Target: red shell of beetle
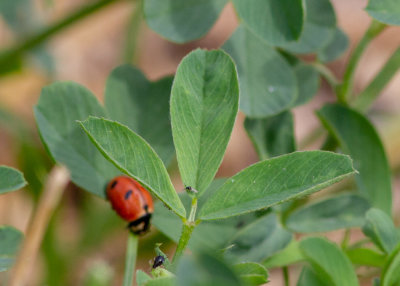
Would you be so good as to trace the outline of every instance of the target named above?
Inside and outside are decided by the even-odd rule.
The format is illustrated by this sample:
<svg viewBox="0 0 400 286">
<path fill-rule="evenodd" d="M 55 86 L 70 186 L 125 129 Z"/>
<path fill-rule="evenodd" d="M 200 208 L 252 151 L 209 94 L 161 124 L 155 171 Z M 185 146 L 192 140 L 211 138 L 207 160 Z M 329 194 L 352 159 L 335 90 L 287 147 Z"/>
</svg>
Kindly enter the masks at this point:
<svg viewBox="0 0 400 286">
<path fill-rule="evenodd" d="M 107 186 L 106 190 L 108 199 L 111 203 L 113 209 L 117 212 L 120 217 L 129 222 L 135 221 L 147 215 L 152 214 L 154 209 L 153 204 L 152 198 L 149 192 L 138 182 L 132 178 L 124 176 L 118 176 L 111 180 Z"/>
</svg>

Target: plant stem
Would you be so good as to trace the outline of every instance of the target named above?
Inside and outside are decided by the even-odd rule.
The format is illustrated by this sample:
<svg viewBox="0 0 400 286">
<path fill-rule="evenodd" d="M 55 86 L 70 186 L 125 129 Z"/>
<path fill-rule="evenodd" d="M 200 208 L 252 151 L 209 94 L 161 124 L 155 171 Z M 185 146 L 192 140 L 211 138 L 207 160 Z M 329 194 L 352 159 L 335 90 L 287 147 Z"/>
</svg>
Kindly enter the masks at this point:
<svg viewBox="0 0 400 286">
<path fill-rule="evenodd" d="M 180 237 L 175 254 L 173 258 L 173 263 L 177 262 L 182 255 L 190 239 L 192 233 L 195 227 L 195 223 L 191 222 L 185 220 L 183 224 L 181 237 Z"/>
<path fill-rule="evenodd" d="M 138 236 L 130 232 L 129 233 L 127 244 L 127 247 L 124 273 L 123 286 L 132 286 L 133 284 L 134 273 L 136 261 L 138 245 Z"/>
<path fill-rule="evenodd" d="M 370 106 L 373 102 L 380 94 L 383 89 L 386 85 L 392 78 L 400 68 L 400 48 L 398 48 L 387 61 L 385 64 L 376 76 L 364 90 L 357 97 L 354 102 L 354 106 L 360 111 L 365 112 Z"/>
<path fill-rule="evenodd" d="M 196 197 L 192 199 L 191 208 L 190 214 L 189 215 L 188 222 L 195 222 L 195 217 L 197 209 L 197 199 Z"/>
<path fill-rule="evenodd" d="M 65 167 L 61 166 L 55 166 L 49 174 L 41 197 L 39 201 L 33 216 L 32 216 L 26 233 L 26 237 L 21 250 L 18 256 L 10 281 L 10 286 L 20 286 L 25 285 L 31 274 L 31 269 L 35 264 L 35 259 L 50 218 L 59 202 L 62 194 L 70 179 L 69 173 Z"/>
<path fill-rule="evenodd" d="M 288 268 L 289 267 L 285 266 L 282 268 L 284 280 L 285 282 L 285 286 L 289 286 L 290 285 L 290 281 Z"/>
<path fill-rule="evenodd" d="M 354 50 L 351 56 L 344 74 L 343 80 L 342 84 L 337 87 L 337 94 L 339 102 L 347 103 L 352 92 L 354 76 L 357 65 L 362 55 L 366 48 L 373 39 L 383 31 L 386 25 L 377 21 L 373 19 L 368 29 Z"/>
<path fill-rule="evenodd" d="M 177 248 L 175 254 L 173 258 L 173 263 L 177 262 L 182 255 L 190 239 L 192 233 L 197 224 L 196 220 L 195 222 L 195 217 L 197 209 L 197 196 L 192 199 L 191 209 L 188 220 L 183 220 L 182 233 L 178 243 Z"/>
<path fill-rule="evenodd" d="M 346 229 L 344 233 L 344 236 L 341 243 L 341 247 L 343 250 L 347 249 L 349 243 L 350 237 L 351 234 L 350 229 Z"/>
<path fill-rule="evenodd" d="M 330 70 L 324 65 L 318 62 L 315 62 L 311 64 L 326 80 L 329 84 L 334 89 L 339 85 L 339 81 L 336 77 L 332 72 L 331 70 Z"/>
<path fill-rule="evenodd" d="M 119 0 L 101 0 L 85 7 L 73 14 L 64 19 L 61 20 L 39 32 L 29 37 L 25 40 L 19 43 L 7 50 L 1 51 L 0 56 L 0 66 L 6 65 L 14 62 L 19 60 L 20 57 L 27 51 L 39 45 L 58 32 L 63 29 L 80 20 L 94 12 L 110 4 L 117 2 Z"/>
<path fill-rule="evenodd" d="M 143 0 L 139 0 L 134 8 L 127 28 L 125 44 L 124 51 L 124 62 L 131 63 L 137 63 L 138 57 L 138 38 L 140 35 L 141 28 L 143 19 L 142 14 L 143 4 Z"/>
</svg>

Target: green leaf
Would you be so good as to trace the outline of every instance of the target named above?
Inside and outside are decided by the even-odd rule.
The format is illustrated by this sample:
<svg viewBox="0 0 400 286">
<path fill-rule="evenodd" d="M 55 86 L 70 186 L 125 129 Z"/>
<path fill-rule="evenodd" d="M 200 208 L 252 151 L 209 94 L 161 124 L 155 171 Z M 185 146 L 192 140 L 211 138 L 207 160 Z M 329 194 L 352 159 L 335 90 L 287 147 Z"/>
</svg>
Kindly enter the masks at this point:
<svg viewBox="0 0 400 286">
<path fill-rule="evenodd" d="M 212 255 L 205 253 L 201 253 L 197 254 L 194 254 L 190 256 L 185 256 L 181 258 L 177 267 L 177 286 L 201 286 L 205 285 L 210 286 L 237 286 L 241 285 L 240 279 L 231 267 L 224 261 Z"/>
<path fill-rule="evenodd" d="M 23 238 L 23 233 L 18 230 L 10 226 L 0 226 L 0 272 L 5 271 L 11 267 L 14 263 L 15 257 L 18 251 Z"/>
<path fill-rule="evenodd" d="M 396 228 L 392 219 L 386 213 L 379 209 L 372 209 L 367 212 L 366 217 L 366 223 L 363 228 L 363 231 L 366 236 L 370 237 L 375 244 L 380 248 L 387 253 L 391 253 L 396 246 L 400 241 L 400 235 Z"/>
<path fill-rule="evenodd" d="M 260 218 L 254 221 L 237 232 L 227 244 L 232 246 L 228 248 L 225 253 L 226 258 L 230 261 L 248 261 L 259 262 L 271 256 L 277 252 L 283 249 L 290 243 L 292 236 L 290 232 L 286 230 L 279 224 L 277 216 L 273 213 L 271 213 Z"/>
<path fill-rule="evenodd" d="M 13 168 L 5 166 L 0 166 L 0 194 L 10 192 L 16 190 L 17 190 L 23 187 L 27 184 L 21 172 Z"/>
<path fill-rule="evenodd" d="M 367 248 L 358 248 L 354 249 L 350 249 L 346 250 L 346 254 L 349 258 L 353 264 L 360 265 L 376 267 L 380 267 L 379 268 L 383 267 L 386 261 L 386 255 L 383 254 L 374 250 Z"/>
<path fill-rule="evenodd" d="M 32 13 L 33 6 L 31 1 L 26 0 L 16 0 L 12 1 L 0 1 L 0 14 L 5 21 L 10 27 L 16 33 L 26 34 L 28 29 L 32 29 L 35 25 L 34 17 L 36 13 Z"/>
<path fill-rule="evenodd" d="M 133 131 L 142 136 L 154 149 L 166 165 L 169 165 L 174 155 L 174 150 L 169 113 L 169 98 L 172 82 L 172 77 L 167 77 L 155 82 L 148 81 L 141 71 L 130 65 L 122 65 L 112 71 L 106 83 L 105 98 L 105 104 L 108 116 L 112 119 L 126 125 Z"/>
<path fill-rule="evenodd" d="M 298 39 L 302 31 L 304 15 L 302 1 L 300 0 L 271 0 L 267 1 L 263 0 L 255 0 L 251 1 L 245 0 L 233 0 L 234 6 L 239 16 L 247 27 L 257 35 L 271 44 L 274 45 L 280 44 Z"/>
<path fill-rule="evenodd" d="M 289 109 L 296 98 L 298 93 L 295 75 L 292 69 L 282 56 L 270 46 L 264 42 L 243 26 L 239 27 L 223 46 L 222 48 L 231 55 L 237 66 L 240 85 L 240 108 L 248 117 L 264 117 L 277 114 L 284 110 Z M 263 1 L 266 3 L 271 3 L 276 1 Z"/>
<path fill-rule="evenodd" d="M 306 12 L 306 17 L 304 23 L 304 27 L 300 37 L 297 41 L 281 44 L 280 46 L 288 51 L 298 54 L 303 54 L 312 53 L 324 48 L 334 37 L 336 26 L 336 18 L 334 10 L 329 0 L 305 0 Z"/>
<path fill-rule="evenodd" d="M 149 27 L 167 39 L 174 42 L 183 43 L 197 39 L 205 35 L 213 25 L 217 19 L 223 8 L 226 4 L 227 0 L 144 0 L 144 15 Z"/>
<path fill-rule="evenodd" d="M 317 55 L 319 60 L 323 62 L 329 62 L 333 61 L 337 59 L 345 52 L 349 45 L 349 40 L 346 34 L 341 29 L 337 27 L 336 29 L 333 37 L 329 42 L 323 49 L 319 50 Z"/>
<path fill-rule="evenodd" d="M 104 116 L 105 114 L 102 107 L 92 93 L 85 88 L 73 82 L 58 82 L 43 88 L 38 104 L 34 110 L 36 120 L 42 140 L 49 152 L 57 162 L 66 165 L 70 172 L 72 181 L 79 186 L 98 196 L 105 198 L 105 187 L 109 180 L 120 173 L 114 166 L 105 159 L 90 141 L 75 120 L 85 120 L 89 115 L 100 116 Z"/>
<path fill-rule="evenodd" d="M 183 183 L 196 189 L 201 193 L 205 190 L 213 179 L 220 165 L 228 143 L 233 127 L 238 109 L 239 92 L 235 65 L 227 54 L 222 51 L 214 51 L 196 50 L 184 58 L 178 67 L 172 88 L 171 103 L 171 117 L 173 137 L 176 149 L 178 163 Z"/>
<path fill-rule="evenodd" d="M 360 193 L 368 199 L 372 206 L 379 208 L 389 214 L 391 213 L 392 204 L 391 191 L 391 182 L 390 171 L 382 143 L 377 133 L 371 123 L 361 114 L 349 108 L 337 104 L 324 106 L 318 113 L 319 118 L 329 131 L 338 141 L 343 151 L 348 154 L 353 158 L 355 168 L 360 172 L 355 177 Z"/>
<path fill-rule="evenodd" d="M 212 194 L 200 211 L 199 218 L 202 220 L 208 220 L 219 219 L 234 216 L 265 208 L 290 200 L 305 196 L 322 189 L 354 173 L 351 159 L 347 156 L 321 151 L 308 151 L 304 152 L 297 152 L 267 160 L 257 163 L 243 170 L 228 180 L 222 186 Z"/>
<path fill-rule="evenodd" d="M 400 265 L 400 244 L 399 244 L 387 260 L 386 264 L 383 269 L 381 277 L 381 281 L 380 285 L 383 286 L 395 286 L 399 285 L 400 281 L 400 271 L 399 273 Z"/>
<path fill-rule="evenodd" d="M 299 286 L 329 286 L 328 284 L 324 283 L 322 279 L 319 278 L 312 268 L 308 267 L 309 266 L 304 266 L 302 269 L 300 276 L 296 285 Z"/>
<path fill-rule="evenodd" d="M 327 282 L 328 285 L 341 286 L 354 286 L 359 285 L 356 274 L 350 261 L 340 249 L 337 245 L 323 238 L 315 237 L 311 237 L 305 239 L 300 242 L 300 248 L 307 260 L 310 262 L 316 273 L 322 281 Z"/>
<path fill-rule="evenodd" d="M 290 111 L 286 111 L 275 116 L 263 119 L 257 119 L 245 118 L 244 125 L 245 129 L 255 148 L 261 161 L 268 158 L 281 155 L 295 151 L 295 144 L 293 120 L 293 116 Z"/>
<path fill-rule="evenodd" d="M 391 25 L 400 25 L 400 2 L 397 0 L 369 0 L 366 10 L 370 16 L 381 22 Z"/>
<path fill-rule="evenodd" d="M 130 130 L 129 128 L 114 121 L 94 117 L 90 117 L 86 120 L 79 123 L 95 145 L 107 159 L 123 172 L 137 180 L 170 208 L 179 216 L 185 217 L 185 210 L 172 184 L 166 169 L 161 160 L 147 142 L 142 138 Z"/>
<path fill-rule="evenodd" d="M 250 286 L 264 284 L 268 282 L 268 272 L 265 268 L 265 267 L 260 264 L 252 262 L 242 262 L 244 263 L 235 264 L 234 267 L 235 272 L 237 273 L 245 284 L 246 285 L 252 285 Z"/>
<path fill-rule="evenodd" d="M 318 72 L 313 66 L 305 64 L 298 60 L 293 66 L 293 67 L 297 81 L 298 89 L 298 96 L 293 104 L 293 107 L 297 106 L 302 105 L 310 101 L 316 94 L 319 88 L 320 84 L 320 77 Z"/>
<path fill-rule="evenodd" d="M 343 228 L 360 227 L 365 223 L 365 214 L 370 207 L 370 205 L 366 200 L 359 196 L 351 194 L 347 194 L 326 199 L 300 208 L 290 213 L 285 223 L 287 227 L 293 231 L 302 233 L 325 232 Z"/>
<path fill-rule="evenodd" d="M 275 254 L 264 261 L 263 264 L 266 268 L 271 268 L 287 266 L 301 261 L 306 259 L 300 249 L 298 241 L 292 240 L 292 242 L 285 248 L 281 251 Z"/>
</svg>

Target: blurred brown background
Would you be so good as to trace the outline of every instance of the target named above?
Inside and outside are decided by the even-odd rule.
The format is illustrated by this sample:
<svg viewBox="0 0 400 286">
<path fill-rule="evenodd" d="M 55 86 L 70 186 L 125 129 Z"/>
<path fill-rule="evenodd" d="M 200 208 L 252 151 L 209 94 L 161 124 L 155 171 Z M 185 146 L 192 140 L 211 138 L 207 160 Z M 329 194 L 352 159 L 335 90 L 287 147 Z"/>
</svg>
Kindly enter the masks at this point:
<svg viewBox="0 0 400 286">
<path fill-rule="evenodd" d="M 130 1 L 117 1 L 62 31 L 48 42 L 48 50 L 53 60 L 55 72 L 50 75 L 38 67 L 33 60 L 20 71 L 0 77 L 0 105 L 21 118 L 32 130 L 36 130 L 32 107 L 36 104 L 43 86 L 57 80 L 71 80 L 86 86 L 102 101 L 106 78 L 113 68 L 124 63 L 123 56 L 127 33 L 127 28 L 131 19 L 135 3 Z M 218 48 L 230 35 L 238 24 L 232 6 L 228 5 L 209 34 L 202 39 L 185 45 L 176 45 L 165 40 L 146 27 L 144 21 L 141 26 L 135 58 L 131 60 L 152 80 L 174 73 L 179 62 L 189 51 L 198 47 L 210 49 Z M 397 170 L 394 180 L 394 191 L 395 221 L 399 223 L 400 213 L 400 172 L 400 73 L 398 73 L 380 96 L 370 114 L 379 132 L 383 137 L 384 143 L 391 165 Z M 373 42 L 362 59 L 360 66 L 356 74 L 355 88 L 359 89 L 365 86 L 395 49 L 400 46 L 400 28 L 390 27 Z M 239 115 L 238 120 L 223 163 L 219 171 L 219 176 L 230 176 L 258 159 L 242 126 L 243 116 Z M 359 40 L 369 25 L 370 19 L 363 9 L 368 1 L 358 0 L 333 0 L 339 25 L 350 38 L 350 50 Z M 0 224 L 9 224 L 25 232 L 33 207 L 33 200 L 23 190 L 0 196 Z M 295 109 L 297 141 L 301 142 L 319 123 L 313 111 L 326 101 L 333 100 L 333 95 L 328 85 L 323 83 L 318 94 L 312 102 Z M 122 260 L 125 246 L 125 233 L 121 231 L 102 244 L 96 251 L 85 257 L 77 258 L 77 268 L 69 273 L 69 279 L 79 284 L 85 265 L 94 259 L 107 257 L 113 260 Z M 61 19 L 86 4 L 83 0 L 54 0 L 50 5 L 41 0 L 32 1 L 35 13 L 48 23 Z M 74 196 L 65 192 L 62 202 L 65 206 L 61 212 L 60 242 L 64 243 L 64 247 L 73 247 L 75 233 L 81 231 L 77 218 Z M 18 166 L 15 156 L 15 146 L 9 132 L 0 125 L 0 165 Z M 0 49 L 8 47 L 15 42 L 15 36 L 0 17 Z M 340 79 L 349 52 L 329 66 Z M 31 285 L 37 285 L 43 276 L 40 256 L 31 280 Z M 273 272 L 269 286 L 284 285 L 279 272 Z M 152 257 L 146 256 L 141 264 L 147 271 L 147 260 Z M 177 189 L 181 187 L 177 177 Z M 306 146 L 310 149 L 319 147 L 317 146 Z M 334 232 L 330 238 L 336 239 Z"/>
</svg>

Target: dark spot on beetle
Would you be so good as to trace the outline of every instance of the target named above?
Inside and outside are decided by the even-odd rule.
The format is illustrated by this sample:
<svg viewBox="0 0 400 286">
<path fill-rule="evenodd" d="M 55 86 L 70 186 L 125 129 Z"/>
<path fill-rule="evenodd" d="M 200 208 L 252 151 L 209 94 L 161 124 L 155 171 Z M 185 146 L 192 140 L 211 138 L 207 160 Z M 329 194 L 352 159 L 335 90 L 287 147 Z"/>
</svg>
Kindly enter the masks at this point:
<svg viewBox="0 0 400 286">
<path fill-rule="evenodd" d="M 127 200 L 129 199 L 133 192 L 132 190 L 128 190 L 125 194 L 124 199 Z"/>
<path fill-rule="evenodd" d="M 113 189 L 116 185 L 117 184 L 117 180 L 113 181 L 111 185 L 111 189 Z"/>
<path fill-rule="evenodd" d="M 155 257 L 153 266 L 152 268 L 154 269 L 160 266 L 164 263 L 165 259 L 163 256 L 159 255 Z"/>
<path fill-rule="evenodd" d="M 144 209 L 147 213 L 148 211 L 148 205 L 146 205 L 148 204 L 144 205 Z"/>
</svg>

